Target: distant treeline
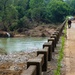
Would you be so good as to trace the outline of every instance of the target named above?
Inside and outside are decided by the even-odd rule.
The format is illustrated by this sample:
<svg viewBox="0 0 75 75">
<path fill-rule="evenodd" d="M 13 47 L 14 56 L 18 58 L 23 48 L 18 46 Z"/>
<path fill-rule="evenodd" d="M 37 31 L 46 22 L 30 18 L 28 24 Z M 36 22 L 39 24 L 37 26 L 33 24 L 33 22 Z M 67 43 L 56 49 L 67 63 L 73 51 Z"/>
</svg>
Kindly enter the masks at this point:
<svg viewBox="0 0 75 75">
<path fill-rule="evenodd" d="M 8 30 L 13 31 L 20 28 L 28 28 L 32 27 L 34 22 L 38 23 L 42 22 L 47 23 L 55 23 L 64 21 L 64 20 L 67 15 L 72 15 L 70 14 L 74 15 L 75 11 L 75 0 L 63 0 L 65 1 L 61 0 L 0 0 L 0 27 L 2 30 L 6 30 L 6 31 Z"/>
</svg>

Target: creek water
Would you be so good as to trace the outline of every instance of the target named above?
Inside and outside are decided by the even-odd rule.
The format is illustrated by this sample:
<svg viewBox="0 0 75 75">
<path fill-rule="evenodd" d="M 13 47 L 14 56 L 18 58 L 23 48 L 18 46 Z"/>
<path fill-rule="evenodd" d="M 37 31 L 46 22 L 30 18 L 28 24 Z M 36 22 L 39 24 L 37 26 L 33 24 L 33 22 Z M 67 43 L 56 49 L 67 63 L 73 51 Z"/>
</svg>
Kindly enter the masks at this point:
<svg viewBox="0 0 75 75">
<path fill-rule="evenodd" d="M 26 38 L 0 38 L 0 48 L 7 51 L 9 53 L 15 52 L 24 51 L 28 52 L 33 51 L 40 49 L 42 49 L 44 43 L 47 42 L 48 37 L 43 38 L 45 37 L 28 37 Z"/>
</svg>

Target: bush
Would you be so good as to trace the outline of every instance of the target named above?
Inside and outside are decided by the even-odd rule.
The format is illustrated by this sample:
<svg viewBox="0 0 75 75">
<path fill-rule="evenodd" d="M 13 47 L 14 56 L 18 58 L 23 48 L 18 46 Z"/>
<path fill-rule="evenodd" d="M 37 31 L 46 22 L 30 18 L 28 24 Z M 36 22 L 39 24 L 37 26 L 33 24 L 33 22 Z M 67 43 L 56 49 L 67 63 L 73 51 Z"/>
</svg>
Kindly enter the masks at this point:
<svg viewBox="0 0 75 75">
<path fill-rule="evenodd" d="M 55 23 L 59 22 L 63 22 L 65 18 L 65 15 L 66 17 L 69 13 L 69 5 L 68 7 L 67 3 L 61 1 L 57 1 L 57 0 L 56 1 L 54 0 L 55 1 L 52 0 L 47 6 L 47 10 L 46 8 L 47 12 L 47 19 L 51 21 L 53 23 L 54 22 Z"/>
<path fill-rule="evenodd" d="M 10 31 L 13 31 L 18 28 L 18 26 L 17 22 L 15 23 L 13 23 L 9 28 Z"/>
<path fill-rule="evenodd" d="M 25 16 L 19 20 L 18 23 L 18 28 L 30 28 L 30 22 L 29 18 L 28 18 Z"/>
</svg>

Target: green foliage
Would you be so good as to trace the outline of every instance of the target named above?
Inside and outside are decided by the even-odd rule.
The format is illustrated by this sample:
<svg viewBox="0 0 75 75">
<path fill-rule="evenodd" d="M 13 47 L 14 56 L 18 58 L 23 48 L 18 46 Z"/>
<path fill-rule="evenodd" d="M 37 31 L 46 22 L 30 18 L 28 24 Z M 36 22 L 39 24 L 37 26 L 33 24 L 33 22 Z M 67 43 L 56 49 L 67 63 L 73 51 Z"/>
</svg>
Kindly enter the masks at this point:
<svg viewBox="0 0 75 75">
<path fill-rule="evenodd" d="M 13 31 L 17 29 L 18 27 L 18 26 L 17 22 L 13 23 L 12 24 L 9 28 L 10 31 Z"/>
<path fill-rule="evenodd" d="M 43 7 L 45 3 L 44 4 L 44 0 L 30 0 L 29 5 L 31 9 Z"/>
<path fill-rule="evenodd" d="M 43 9 L 45 8 L 45 4 L 44 0 L 30 0 L 29 4 L 31 16 L 31 18 L 34 22 L 34 20 L 39 21 L 41 21 L 42 17 Z"/>
<path fill-rule="evenodd" d="M 30 27 L 30 23 L 29 25 L 30 21 L 32 24 L 35 20 L 35 22 L 39 22 L 42 21 L 40 22 L 51 23 L 55 23 L 62 22 L 65 18 L 67 15 L 72 14 L 74 15 L 75 13 L 75 8 L 74 10 L 75 6 L 74 7 L 75 3 L 75 0 L 65 0 L 67 1 L 59 0 L 0 0 L 0 23 L 2 24 L 3 30 L 12 30 L 22 27 L 20 28 L 26 27 L 24 28 L 28 28 Z"/>
<path fill-rule="evenodd" d="M 65 1 L 70 7 L 70 15 L 74 15 L 75 17 L 75 0 L 65 0 Z"/>
<path fill-rule="evenodd" d="M 16 28 L 30 28 L 30 23 L 29 19 L 25 16 L 19 20 L 18 23 L 18 27 Z"/>
<path fill-rule="evenodd" d="M 62 45 L 59 52 L 59 56 L 58 61 L 57 68 L 54 73 L 56 73 L 53 75 L 60 75 L 61 67 L 61 62 L 63 58 L 64 53 L 63 53 L 65 41 L 65 37 L 63 35 L 62 37 Z"/>
<path fill-rule="evenodd" d="M 47 16 L 50 20 L 52 22 L 62 22 L 65 18 L 66 15 L 69 14 L 69 7 L 65 2 L 59 1 L 53 0 L 55 1 L 51 1 L 47 6 L 47 10 L 48 14 Z"/>
</svg>

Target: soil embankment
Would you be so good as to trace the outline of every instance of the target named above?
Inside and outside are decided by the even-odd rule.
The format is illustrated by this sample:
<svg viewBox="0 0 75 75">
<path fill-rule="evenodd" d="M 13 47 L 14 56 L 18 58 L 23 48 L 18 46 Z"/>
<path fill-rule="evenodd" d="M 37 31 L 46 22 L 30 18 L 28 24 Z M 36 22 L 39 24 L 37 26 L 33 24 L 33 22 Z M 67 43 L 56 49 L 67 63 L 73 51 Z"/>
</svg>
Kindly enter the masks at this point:
<svg viewBox="0 0 75 75">
<path fill-rule="evenodd" d="M 56 27 L 48 26 L 38 26 L 33 29 L 31 29 L 27 31 L 25 31 L 25 35 L 27 36 L 38 37 L 45 37 L 49 36 L 55 31 Z"/>
<path fill-rule="evenodd" d="M 53 25 L 40 25 L 42 26 L 38 26 L 31 29 L 27 29 L 20 32 L 20 29 L 19 32 L 14 32 L 16 31 L 12 32 L 0 31 L 0 37 L 8 37 L 8 34 L 6 33 L 9 33 L 11 37 L 25 37 L 29 36 L 34 37 L 48 37 L 54 32 L 57 27 Z"/>
</svg>

